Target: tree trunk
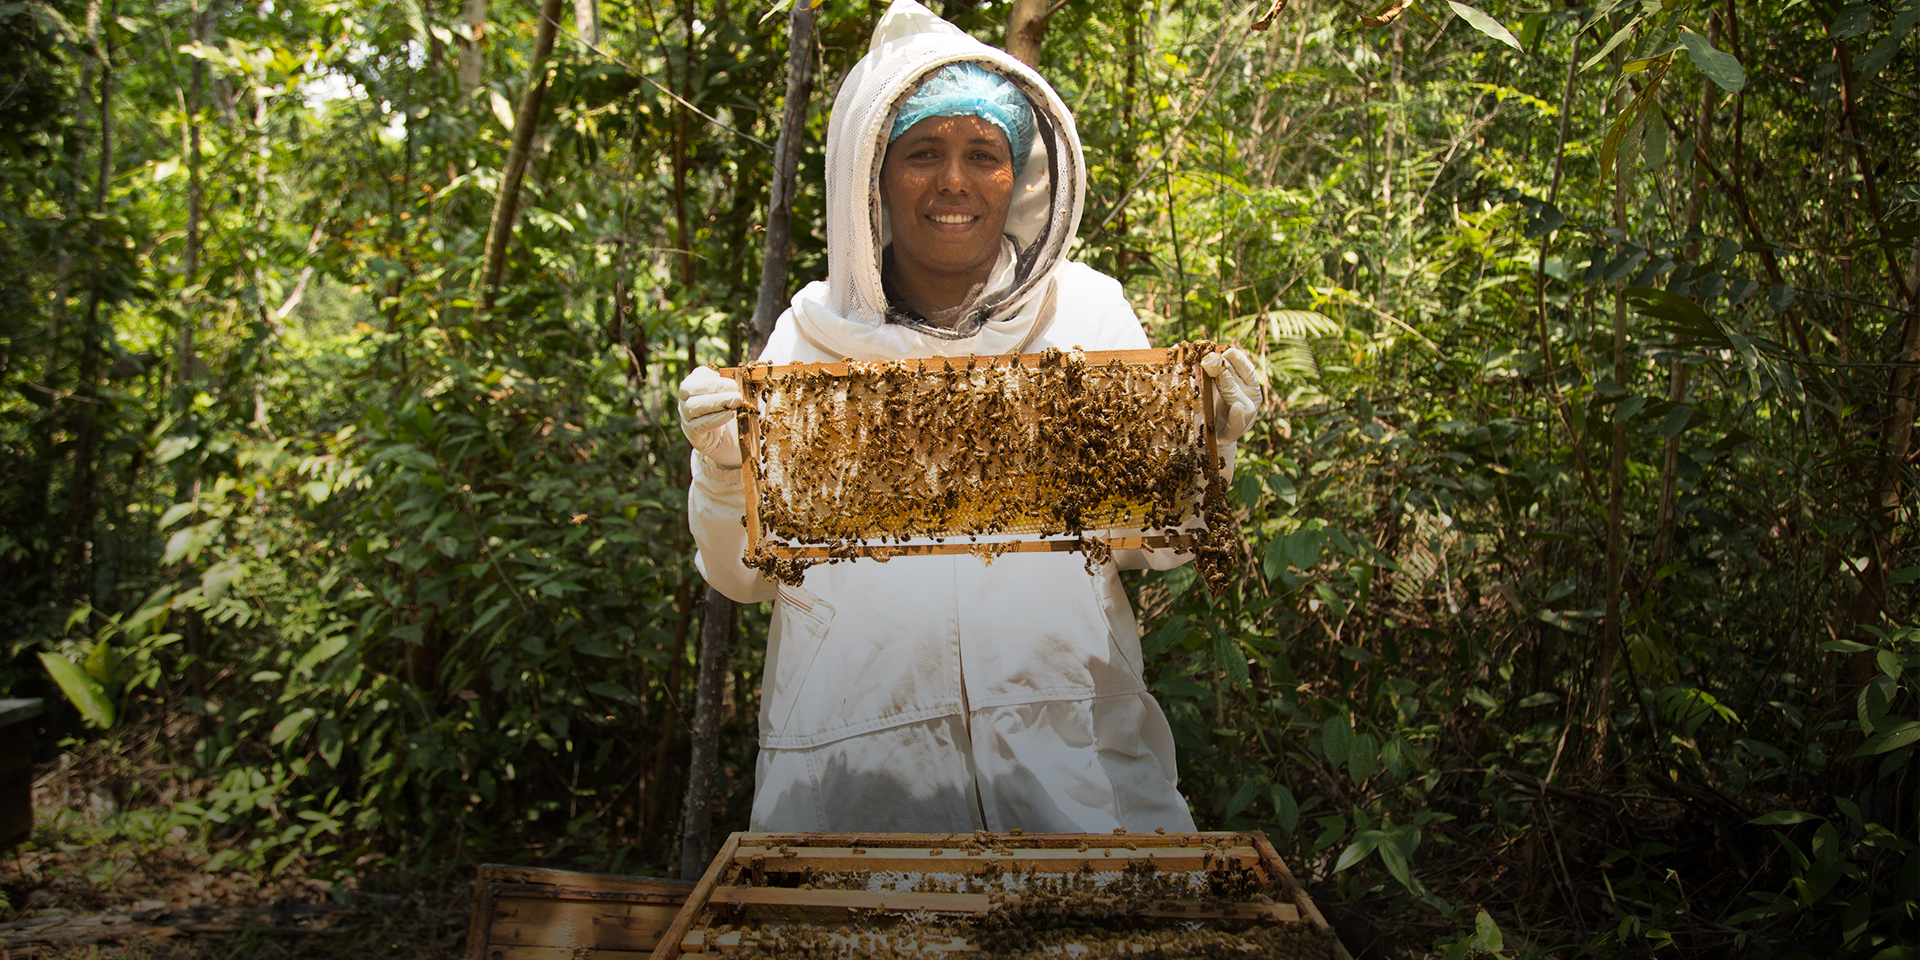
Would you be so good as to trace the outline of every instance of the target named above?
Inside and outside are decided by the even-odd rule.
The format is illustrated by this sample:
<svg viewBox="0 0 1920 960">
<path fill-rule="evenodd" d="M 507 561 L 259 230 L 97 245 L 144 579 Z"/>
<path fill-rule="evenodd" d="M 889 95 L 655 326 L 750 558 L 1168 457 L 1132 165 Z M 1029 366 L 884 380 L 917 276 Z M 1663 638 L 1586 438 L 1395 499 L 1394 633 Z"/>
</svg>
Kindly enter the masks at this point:
<svg viewBox="0 0 1920 960">
<path fill-rule="evenodd" d="M 777 143 L 760 284 L 750 331 L 749 356 L 757 357 L 765 345 L 780 310 L 788 275 L 792 197 L 813 83 L 812 37 L 816 12 L 798 2 L 791 10 L 787 94 L 781 130 Z M 731 650 L 736 618 L 735 604 L 710 586 L 706 591 L 696 701 L 679 873 L 683 879 L 697 879 L 704 871 L 713 848 L 711 835 L 713 786 L 718 760 L 718 730 L 725 673 Z"/>
<path fill-rule="evenodd" d="M 527 81 L 516 112 L 511 144 L 490 224 L 480 283 L 483 309 L 491 310 L 505 264 L 506 254 L 517 210 L 520 188 L 531 153 L 547 82 L 547 61 L 553 46 L 562 5 L 561 0 L 543 0 Z"/>
<path fill-rule="evenodd" d="M 182 269 L 182 285 L 184 298 L 176 364 L 176 390 L 180 410 L 191 410 L 195 375 L 198 294 L 191 290 L 197 283 L 202 251 L 203 198 L 201 110 L 205 91 L 206 63 L 201 57 L 193 57 L 190 69 L 190 86 L 187 99 L 187 134 L 188 186 L 186 231 Z M 190 35 L 197 44 L 210 44 L 210 22 L 214 14 L 212 2 L 195 10 Z"/>
<path fill-rule="evenodd" d="M 1040 66 L 1042 49 L 1047 22 L 1050 15 L 1048 0 L 1013 0 L 1006 35 L 1006 51 L 1025 64 L 1036 69 Z"/>
<path fill-rule="evenodd" d="M 1869 214 L 1880 236 L 1885 268 L 1896 299 L 1906 302 L 1904 315 L 1889 322 L 1902 324 L 1882 409 L 1871 494 L 1869 498 L 1871 551 L 1866 566 L 1859 573 L 1860 590 L 1854 600 L 1852 612 L 1855 628 L 1866 625 L 1878 626 L 1884 615 L 1889 566 L 1897 561 L 1899 513 L 1903 503 L 1903 473 L 1912 448 L 1913 425 L 1920 408 L 1920 330 L 1920 281 L 1920 245 L 1916 247 L 1904 272 L 1894 245 L 1887 241 L 1885 213 L 1857 109 L 1857 90 L 1846 42 L 1834 42 L 1839 72 L 1843 129 L 1851 132 L 1850 142 Z M 1868 683 L 1878 671 L 1873 653 L 1856 653 L 1851 659 L 1851 680 L 1858 685 Z M 1871 636 L 1858 638 L 1871 644 Z"/>
<path fill-rule="evenodd" d="M 681 879 L 698 879 L 704 872 L 712 853 L 711 832 L 718 749 L 718 737 L 727 664 L 730 657 L 737 612 L 735 604 L 710 586 L 704 591 L 702 623 L 699 645 L 695 713 L 691 731 L 692 749 L 685 794 L 680 869 Z"/>
<path fill-rule="evenodd" d="M 1661 484 L 1654 542 L 1650 556 L 1649 568 L 1657 570 L 1669 561 L 1674 550 L 1676 517 L 1678 453 L 1681 434 L 1677 433 L 1664 441 Z M 1676 360 L 1671 366 L 1668 396 L 1670 403 L 1681 403 L 1685 397 L 1689 372 L 1688 364 Z"/>
<path fill-rule="evenodd" d="M 1600 654 L 1595 667 L 1592 701 L 1588 705 L 1590 742 L 1588 774 L 1591 779 L 1599 779 L 1604 771 L 1611 728 L 1611 708 L 1613 672 L 1623 646 L 1622 597 L 1626 563 L 1624 539 L 1624 506 L 1627 433 L 1624 419 L 1614 417 L 1609 456 L 1608 502 L 1606 533 L 1606 574 L 1604 623 Z M 1621 290 L 1616 291 L 1613 321 L 1613 380 L 1624 388 L 1630 373 L 1627 354 L 1627 308 L 1623 277 Z M 1612 204 L 1613 226 L 1623 236 L 1627 236 L 1627 158 L 1620 157 L 1615 162 Z M 1617 103 L 1622 111 L 1629 109 L 1634 91 L 1622 86 Z M 1616 48 L 1613 55 L 1617 75 L 1624 55 Z"/>
<path fill-rule="evenodd" d="M 590 46 L 597 46 L 599 42 L 599 32 L 600 14 L 598 0 L 573 0 L 576 31 L 579 38 Z"/>
<path fill-rule="evenodd" d="M 758 294 L 750 328 L 748 356 L 757 358 L 770 335 L 785 300 L 789 258 L 794 181 L 805 136 L 807 114 L 812 93 L 814 60 L 812 54 L 815 11 L 797 3 L 790 14 L 790 40 L 786 94 L 782 125 L 775 149 L 775 169 L 770 192 L 764 252 Z"/>
<path fill-rule="evenodd" d="M 81 330 L 78 375 L 72 392 L 77 401 L 73 475 L 67 499 L 68 512 L 66 588 L 70 599 L 89 597 L 92 521 L 95 510 L 99 439 L 98 383 L 100 354 L 99 315 L 103 292 L 104 266 L 98 254 L 102 243 L 101 221 L 113 164 L 113 147 L 111 105 L 113 76 L 111 37 L 102 22 L 100 0 L 92 0 L 87 9 L 86 34 L 99 67 L 98 90 L 99 160 L 93 195 L 94 218 L 89 231 L 88 249 L 94 263 L 90 270 L 87 307 Z"/>
<path fill-rule="evenodd" d="M 487 8 L 486 0 L 465 0 L 462 13 L 468 36 L 459 41 L 458 78 L 463 98 L 470 97 L 482 82 Z"/>
<path fill-rule="evenodd" d="M 1126 46 L 1124 83 L 1120 110 L 1123 130 L 1133 130 L 1136 99 L 1138 95 L 1138 64 L 1141 56 L 1140 43 L 1142 13 L 1140 0 L 1128 0 L 1121 11 L 1125 19 L 1124 33 Z M 1127 198 L 1121 197 L 1113 215 L 1117 268 L 1123 283 L 1136 254 L 1129 244 L 1129 225 L 1124 205 Z M 1129 180 L 1137 174 L 1138 167 L 1135 137 L 1121 137 L 1118 146 L 1118 171 Z"/>
<path fill-rule="evenodd" d="M 1675 544 L 1678 452 L 1681 434 L 1677 434 L 1664 441 L 1661 486 L 1654 540 L 1650 556 L 1650 568 L 1658 570 L 1670 560 Z M 1700 82 L 1700 93 L 1695 116 L 1694 138 L 1697 145 L 1704 147 L 1711 143 L 1716 87 L 1712 80 L 1703 77 Z M 1693 177 L 1686 208 L 1686 223 L 1689 234 L 1700 227 L 1709 190 L 1708 176 L 1697 162 L 1692 165 Z M 1675 361 L 1670 372 L 1669 401 L 1677 403 L 1684 399 L 1689 371 L 1684 363 Z M 1718 44 L 1720 34 L 1718 17 L 1711 17 L 1707 23 L 1708 44 Z M 1697 264 L 1700 251 L 1698 241 L 1687 243 L 1684 256 L 1687 262 Z"/>
</svg>

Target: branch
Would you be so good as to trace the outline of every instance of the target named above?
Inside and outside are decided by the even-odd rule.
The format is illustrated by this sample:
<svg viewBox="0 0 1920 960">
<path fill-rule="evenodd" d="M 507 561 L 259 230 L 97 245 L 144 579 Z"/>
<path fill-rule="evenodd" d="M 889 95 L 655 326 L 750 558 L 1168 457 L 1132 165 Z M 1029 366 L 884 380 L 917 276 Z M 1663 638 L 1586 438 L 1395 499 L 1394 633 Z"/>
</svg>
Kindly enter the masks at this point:
<svg viewBox="0 0 1920 960">
<path fill-rule="evenodd" d="M 1694 147 L 1694 161 L 1708 173 L 1733 205 L 1748 238 L 1748 244 L 1760 257 L 1772 282 L 1777 285 L 1786 283 L 1771 244 L 1764 236 L 1752 211 L 1744 190 L 1725 175 L 1715 164 L 1704 142 L 1696 140 Z M 1685 139 L 1678 125 L 1662 104 L 1660 114 L 1671 135 L 1680 141 Z"/>
<path fill-rule="evenodd" d="M 1409 4 L 1408 0 L 1394 0 L 1389 6 L 1378 14 L 1361 16 L 1361 23 L 1365 26 L 1371 28 L 1379 28 L 1390 24 L 1401 16 L 1407 8 Z"/>
<path fill-rule="evenodd" d="M 512 140 L 490 224 L 479 283 L 483 310 L 491 311 L 494 302 L 495 292 L 504 270 L 506 250 L 517 212 L 520 188 L 531 153 L 541 107 L 547 87 L 547 61 L 553 48 L 561 6 L 560 0 L 544 0 L 525 90 L 516 111 Z"/>
</svg>

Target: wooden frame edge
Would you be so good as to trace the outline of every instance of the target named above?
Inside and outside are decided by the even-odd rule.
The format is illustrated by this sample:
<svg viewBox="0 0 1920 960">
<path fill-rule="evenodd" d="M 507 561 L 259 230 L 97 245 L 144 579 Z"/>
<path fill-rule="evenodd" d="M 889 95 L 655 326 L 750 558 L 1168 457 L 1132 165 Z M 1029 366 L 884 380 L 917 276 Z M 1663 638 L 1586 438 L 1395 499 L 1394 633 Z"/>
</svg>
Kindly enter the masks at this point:
<svg viewBox="0 0 1920 960">
<path fill-rule="evenodd" d="M 706 907 L 721 875 L 733 865 L 733 855 L 739 844 L 742 833 L 736 832 L 729 836 L 711 862 L 707 870 L 689 894 L 679 913 L 663 933 L 651 956 L 651 960 L 675 960 L 682 956 L 681 943 L 693 921 Z"/>
</svg>

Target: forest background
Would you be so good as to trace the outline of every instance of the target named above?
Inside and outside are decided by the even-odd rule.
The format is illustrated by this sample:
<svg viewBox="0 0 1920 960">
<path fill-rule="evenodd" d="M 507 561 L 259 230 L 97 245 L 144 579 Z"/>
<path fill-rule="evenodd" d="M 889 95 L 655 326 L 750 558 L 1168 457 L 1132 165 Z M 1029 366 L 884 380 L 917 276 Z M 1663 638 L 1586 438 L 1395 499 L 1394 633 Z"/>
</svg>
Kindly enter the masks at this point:
<svg viewBox="0 0 1920 960">
<path fill-rule="evenodd" d="M 1920 390 L 1920 7 L 1911 0 L 1615 0 L 1576 4 L 1170 0 L 950 0 L 938 11 L 989 43 L 1013 35 L 1075 111 L 1092 173 L 1076 256 L 1121 279 L 1156 343 L 1207 336 L 1261 353 L 1276 400 L 1241 451 L 1234 496 L 1248 551 L 1232 590 L 1210 598 L 1187 570 L 1129 575 L 1153 685 L 1178 737 L 1182 787 L 1203 827 L 1265 829 L 1326 901 L 1347 900 L 1411 953 L 1914 957 L 1920 939 L 1915 694 L 1920 678 L 1913 432 Z M 673 388 L 694 363 L 735 363 L 750 347 L 793 34 L 815 89 L 799 101 L 788 291 L 825 273 L 821 151 L 830 94 L 863 49 L 881 5 L 837 0 L 805 13 L 709 0 L 161 0 L 19 0 L 0 4 L 0 638 L 0 693 L 51 697 L 38 760 L 93 763 L 117 798 L 117 837 L 202 844 L 220 869 L 336 877 L 415 876 L 491 858 L 670 874 L 712 838 L 700 828 L 744 827 L 766 611 L 706 602 L 683 514 L 688 450 L 674 423 Z M 719 755 L 687 790 L 699 701 Z M 704 631 L 712 690 L 696 691 Z"/>
</svg>

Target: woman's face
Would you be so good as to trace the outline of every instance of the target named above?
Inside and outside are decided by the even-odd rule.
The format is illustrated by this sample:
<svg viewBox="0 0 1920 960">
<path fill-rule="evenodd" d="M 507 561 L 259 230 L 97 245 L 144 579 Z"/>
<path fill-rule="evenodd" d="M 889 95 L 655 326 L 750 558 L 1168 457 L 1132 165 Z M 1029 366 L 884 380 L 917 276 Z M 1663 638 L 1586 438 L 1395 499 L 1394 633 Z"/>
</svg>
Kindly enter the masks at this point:
<svg viewBox="0 0 1920 960">
<path fill-rule="evenodd" d="M 996 124 L 974 115 L 923 119 L 890 144 L 881 167 L 881 194 L 889 213 L 895 266 L 907 281 L 974 274 L 982 281 L 998 255 L 1015 179 L 1007 138 Z"/>
</svg>

